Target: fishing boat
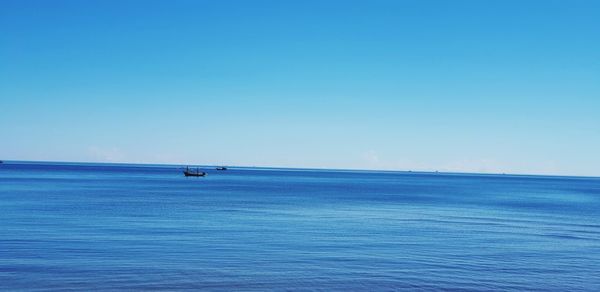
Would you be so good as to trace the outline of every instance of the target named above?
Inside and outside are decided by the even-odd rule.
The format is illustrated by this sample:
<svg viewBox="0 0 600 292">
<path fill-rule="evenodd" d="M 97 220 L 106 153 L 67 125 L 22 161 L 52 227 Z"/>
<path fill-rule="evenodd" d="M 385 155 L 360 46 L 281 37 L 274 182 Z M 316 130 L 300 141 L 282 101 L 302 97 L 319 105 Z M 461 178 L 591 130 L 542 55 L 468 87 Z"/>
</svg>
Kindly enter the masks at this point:
<svg viewBox="0 0 600 292">
<path fill-rule="evenodd" d="M 221 166 L 222 167 L 217 167 L 216 170 L 227 170 L 227 167 Z"/>
<path fill-rule="evenodd" d="M 185 167 L 187 168 L 183 171 L 185 177 L 202 177 L 206 176 L 206 173 L 199 170 L 199 168 L 196 168 L 196 170 L 190 169 L 189 167 Z"/>
</svg>

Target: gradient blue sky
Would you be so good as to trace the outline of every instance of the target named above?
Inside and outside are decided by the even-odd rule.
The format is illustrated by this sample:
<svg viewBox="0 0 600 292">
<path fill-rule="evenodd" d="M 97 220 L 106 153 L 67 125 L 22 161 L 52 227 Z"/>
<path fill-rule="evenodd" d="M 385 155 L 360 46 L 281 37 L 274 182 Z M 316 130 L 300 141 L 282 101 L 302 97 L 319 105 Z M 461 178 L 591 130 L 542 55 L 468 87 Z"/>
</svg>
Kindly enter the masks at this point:
<svg viewBox="0 0 600 292">
<path fill-rule="evenodd" d="M 154 163 L 179 163 L 303 167 L 600 175 L 600 1 L 420 1 L 13 1 L 1 0 L 0 5 L 0 160 L 104 161 Z"/>
</svg>

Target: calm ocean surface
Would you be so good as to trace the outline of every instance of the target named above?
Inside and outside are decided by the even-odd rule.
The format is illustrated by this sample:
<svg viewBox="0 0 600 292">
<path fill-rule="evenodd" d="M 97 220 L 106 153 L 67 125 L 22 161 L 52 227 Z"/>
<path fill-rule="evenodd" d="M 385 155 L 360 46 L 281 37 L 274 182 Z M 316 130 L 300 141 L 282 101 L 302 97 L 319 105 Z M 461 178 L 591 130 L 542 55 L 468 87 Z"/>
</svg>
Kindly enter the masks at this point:
<svg viewBox="0 0 600 292">
<path fill-rule="evenodd" d="M 206 178 L 185 178 L 176 166 L 25 163 L 7 162 L 0 166 L 0 290 L 180 290 L 346 290 L 350 291 L 417 290 L 574 290 L 600 291 L 600 178 L 366 172 L 234 168 L 226 171 L 209 170 Z"/>
</svg>

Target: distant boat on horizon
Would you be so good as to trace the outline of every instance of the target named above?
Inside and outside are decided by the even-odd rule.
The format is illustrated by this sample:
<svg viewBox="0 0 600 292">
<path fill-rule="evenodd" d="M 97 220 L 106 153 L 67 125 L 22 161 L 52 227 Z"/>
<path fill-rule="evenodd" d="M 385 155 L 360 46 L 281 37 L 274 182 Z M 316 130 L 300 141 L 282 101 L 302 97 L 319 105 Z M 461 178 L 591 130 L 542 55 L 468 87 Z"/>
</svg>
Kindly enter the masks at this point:
<svg viewBox="0 0 600 292">
<path fill-rule="evenodd" d="M 199 170 L 199 168 L 196 168 L 195 172 L 192 168 L 192 171 L 189 167 L 185 167 L 187 168 L 183 171 L 185 177 L 202 177 L 206 176 L 206 173 Z"/>
<path fill-rule="evenodd" d="M 216 167 L 216 170 L 227 170 L 227 167 L 222 166 L 220 167 Z"/>
</svg>

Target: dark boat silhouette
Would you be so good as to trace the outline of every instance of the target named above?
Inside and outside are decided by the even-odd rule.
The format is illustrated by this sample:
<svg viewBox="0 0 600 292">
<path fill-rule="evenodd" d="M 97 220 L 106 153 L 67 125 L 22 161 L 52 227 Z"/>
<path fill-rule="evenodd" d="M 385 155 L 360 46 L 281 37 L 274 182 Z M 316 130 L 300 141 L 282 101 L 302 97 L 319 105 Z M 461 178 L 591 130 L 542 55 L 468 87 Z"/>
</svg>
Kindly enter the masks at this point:
<svg viewBox="0 0 600 292">
<path fill-rule="evenodd" d="M 197 170 L 190 170 L 189 167 L 185 167 L 187 168 L 183 171 L 185 177 L 202 177 L 206 176 L 206 173 L 201 171 L 197 168 L 195 169 Z"/>
<path fill-rule="evenodd" d="M 227 167 L 221 166 L 223 167 L 217 167 L 216 170 L 227 170 Z"/>
</svg>

